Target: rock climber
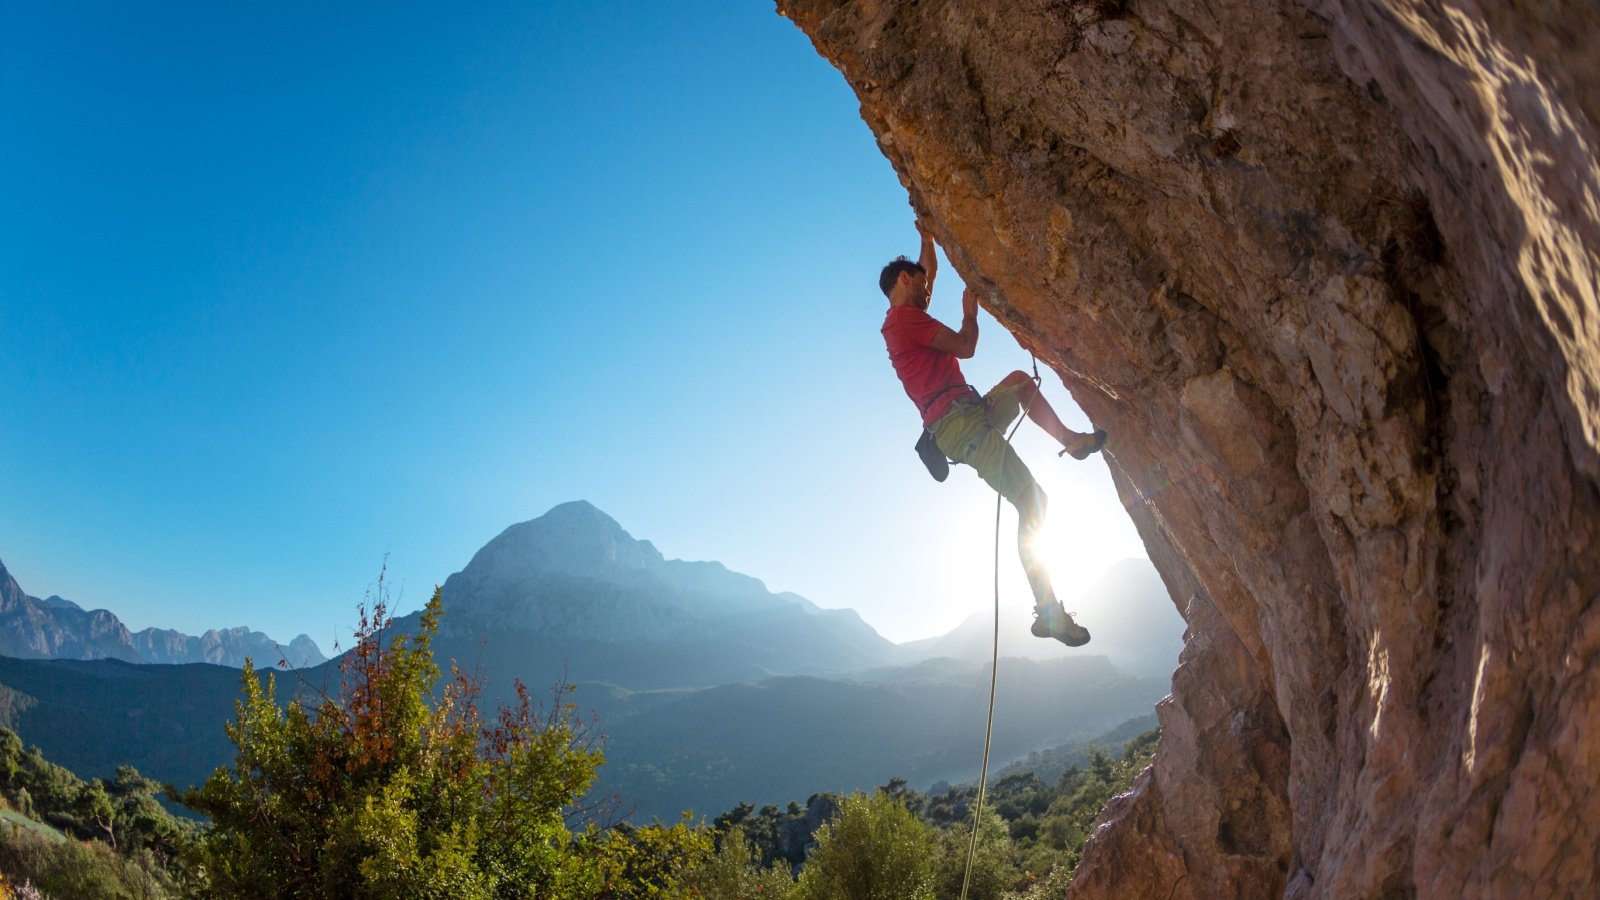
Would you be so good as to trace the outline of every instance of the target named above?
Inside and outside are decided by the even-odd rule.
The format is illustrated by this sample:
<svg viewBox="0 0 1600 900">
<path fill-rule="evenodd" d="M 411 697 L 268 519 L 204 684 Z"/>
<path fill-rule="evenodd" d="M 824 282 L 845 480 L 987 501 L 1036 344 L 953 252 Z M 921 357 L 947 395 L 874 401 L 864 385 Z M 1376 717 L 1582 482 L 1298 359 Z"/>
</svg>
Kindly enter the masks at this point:
<svg viewBox="0 0 1600 900">
<path fill-rule="evenodd" d="M 934 241 L 920 219 L 917 224 L 921 244 L 918 262 L 900 256 L 883 267 L 878 284 L 890 303 L 882 330 L 892 365 L 939 450 L 952 460 L 972 466 L 982 478 L 1016 508 L 1019 518 L 1018 550 L 1036 604 L 1031 633 L 1040 638 L 1054 638 L 1072 647 L 1086 645 L 1090 637 L 1055 597 L 1048 574 L 1033 545 L 1045 518 L 1047 497 L 1006 440 L 1005 431 L 1020 411 L 1061 444 L 1064 452 L 1081 461 L 1104 447 L 1105 431 L 1083 434 L 1066 428 L 1028 374 L 1014 370 L 983 396 L 965 382 L 957 360 L 972 358 L 978 340 L 977 295 L 969 285 L 963 293 L 961 329 L 955 332 L 927 314 L 937 270 Z"/>
</svg>

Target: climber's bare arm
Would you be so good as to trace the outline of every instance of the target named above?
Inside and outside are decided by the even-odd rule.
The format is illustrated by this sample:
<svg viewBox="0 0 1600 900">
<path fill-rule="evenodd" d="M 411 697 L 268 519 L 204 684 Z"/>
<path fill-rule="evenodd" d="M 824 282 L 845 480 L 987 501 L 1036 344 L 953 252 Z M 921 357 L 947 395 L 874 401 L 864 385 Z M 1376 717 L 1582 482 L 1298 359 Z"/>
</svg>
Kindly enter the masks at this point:
<svg viewBox="0 0 1600 900">
<path fill-rule="evenodd" d="M 932 291 L 937 272 L 937 256 L 933 238 L 920 218 L 915 222 L 921 241 L 918 263 L 925 272 L 927 287 L 931 297 Z"/>
<path fill-rule="evenodd" d="M 963 316 L 960 331 L 954 331 L 942 325 L 930 343 L 933 348 L 952 355 L 960 359 L 970 359 L 974 354 L 978 337 L 978 327 L 976 318 L 977 304 L 977 295 L 970 286 L 964 290 L 962 300 Z"/>
</svg>

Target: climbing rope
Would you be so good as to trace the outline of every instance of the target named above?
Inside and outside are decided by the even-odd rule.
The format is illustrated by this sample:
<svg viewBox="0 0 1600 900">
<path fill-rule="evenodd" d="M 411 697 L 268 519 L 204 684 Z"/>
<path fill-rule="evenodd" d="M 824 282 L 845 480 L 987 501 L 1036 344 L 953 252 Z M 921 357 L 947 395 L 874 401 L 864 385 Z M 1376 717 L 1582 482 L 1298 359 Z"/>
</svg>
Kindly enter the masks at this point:
<svg viewBox="0 0 1600 900">
<path fill-rule="evenodd" d="M 966 900 L 969 888 L 985 797 L 987 769 L 990 756 L 997 681 L 1000 598 L 999 580 L 1001 504 L 1003 497 L 997 489 L 994 535 L 994 619 L 992 649 L 991 676 L 984 744 L 971 838 L 967 855 L 960 900 Z M 1005 437 L 1005 443 L 1009 447 L 1013 436 L 1031 407 L 1034 399 L 1030 399 Z M 1034 356 L 1032 380 L 1035 386 L 1034 400 L 1042 389 L 1042 381 L 1038 373 L 1037 360 Z"/>
</svg>

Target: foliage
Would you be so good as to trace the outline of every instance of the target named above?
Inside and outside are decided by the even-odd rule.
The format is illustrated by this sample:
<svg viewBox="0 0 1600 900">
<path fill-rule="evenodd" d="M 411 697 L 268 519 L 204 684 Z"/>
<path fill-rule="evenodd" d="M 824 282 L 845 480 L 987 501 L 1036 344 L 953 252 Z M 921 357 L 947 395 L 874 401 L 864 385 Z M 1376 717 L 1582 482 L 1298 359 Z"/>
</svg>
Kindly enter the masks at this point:
<svg viewBox="0 0 1600 900">
<path fill-rule="evenodd" d="M 1047 871 L 1055 866 L 1064 866 L 1070 871 L 1080 861 L 1083 848 L 1102 809 L 1111 798 L 1128 790 L 1137 776 L 1149 763 L 1154 753 L 1158 732 L 1150 732 L 1129 742 L 1121 756 L 1117 758 L 1102 750 L 1093 751 L 1088 768 L 1069 771 L 1060 781 L 1043 814 L 1036 816 L 1025 814 L 1012 822 L 1013 834 L 1035 831 L 1033 846 L 1046 849 L 1048 854 L 1033 854 L 1027 858 L 1033 871 Z"/>
<path fill-rule="evenodd" d="M 839 796 L 831 793 L 812 794 L 804 807 L 791 801 L 783 811 L 773 805 L 763 806 L 757 813 L 752 804 L 742 803 L 715 819 L 713 825 L 720 835 L 737 828 L 753 847 L 759 867 L 780 867 L 790 872 L 798 870 L 816 844 L 814 833 L 823 823 L 837 815 L 839 807 Z"/>
<path fill-rule="evenodd" d="M 83 781 L 71 772 L 46 760 L 37 747 L 25 748 L 18 734 L 0 727 L 0 804 L 10 809 L 11 820 L 0 828 L 0 868 L 16 882 L 28 881 L 41 890 L 62 896 L 161 897 L 171 894 L 181 876 L 177 864 L 180 851 L 196 827 L 169 814 L 156 799 L 163 787 L 129 766 L 118 766 L 113 781 Z"/>
<path fill-rule="evenodd" d="M 967 897 L 971 900 L 997 900 L 1008 890 L 1019 885 L 1019 872 L 1014 862 L 1015 848 L 1003 819 L 987 804 L 982 815 Z M 939 829 L 936 880 L 938 897 L 959 897 L 966 874 L 966 864 L 971 838 L 970 823 L 965 829 Z"/>
<path fill-rule="evenodd" d="M 601 861 L 601 890 L 592 895 L 610 900 L 640 900 L 680 896 L 687 874 L 709 859 L 713 852 L 713 838 L 704 828 L 691 827 L 689 814 L 671 828 L 654 825 L 641 828 L 623 824 L 603 833 L 591 827 L 585 839 L 594 844 Z"/>
<path fill-rule="evenodd" d="M 876 819 L 888 818 L 890 806 L 919 821 L 929 842 L 923 857 L 931 866 L 931 897 L 958 898 L 965 875 L 976 786 L 948 787 L 932 795 L 919 794 L 897 777 L 870 797 L 872 813 L 862 814 L 865 794 L 846 799 L 836 814 L 830 795 L 813 795 L 805 809 L 792 802 L 785 811 L 769 805 L 756 812 L 748 802 L 716 818 L 715 825 L 724 836 L 720 853 L 696 871 L 693 882 L 710 898 L 763 896 L 751 892 L 751 879 L 767 865 L 804 862 L 797 897 L 871 897 L 864 877 L 847 885 L 819 873 L 819 864 L 836 872 L 846 863 L 871 871 L 874 866 L 913 873 L 922 871 L 920 862 L 892 852 L 893 843 L 874 833 Z M 1081 752 L 1085 765 L 1068 769 L 1051 785 L 1029 771 L 1014 771 L 998 780 L 988 789 L 968 896 L 974 900 L 1042 900 L 1063 895 L 1099 812 L 1113 795 L 1126 791 L 1153 756 L 1159 732 L 1150 731 L 1128 742 L 1119 757 L 1092 745 Z M 815 842 L 797 837 L 797 831 L 821 808 L 834 822 L 818 830 Z M 834 835 L 834 848 L 824 855 L 821 844 L 826 835 Z M 862 849 L 877 843 L 888 843 L 890 851 Z M 807 859 L 806 848 L 817 847 Z"/>
<path fill-rule="evenodd" d="M 757 851 L 741 826 L 721 831 L 719 850 L 687 872 L 673 898 L 704 900 L 784 900 L 795 892 L 795 883 L 787 865 L 763 865 Z"/>
<path fill-rule="evenodd" d="M 0 869 L 16 896 L 28 896 L 27 891 L 59 898 L 103 898 L 107 900 L 152 900 L 174 896 L 171 877 L 144 850 L 132 856 L 120 855 L 104 842 L 52 839 L 36 832 L 8 827 L 0 828 Z"/>
<path fill-rule="evenodd" d="M 77 838 L 103 840 L 115 850 L 133 851 L 148 849 L 164 860 L 172 857 L 194 826 L 167 813 L 156 799 L 163 787 L 129 766 L 119 766 L 110 784 L 94 779 L 85 783 L 70 771 L 46 760 L 37 747 L 24 749 L 20 736 L 8 729 L 0 728 L 0 795 L 21 814 L 45 822 Z"/>
<path fill-rule="evenodd" d="M 930 829 L 910 812 L 901 800 L 884 791 L 851 794 L 842 800 L 838 816 L 819 830 L 816 847 L 801 872 L 797 896 L 801 900 L 932 900 L 934 893 L 936 841 Z"/>
<path fill-rule="evenodd" d="M 271 675 L 265 685 L 248 662 L 242 677 L 244 696 L 227 731 L 236 748 L 235 763 L 179 798 L 213 821 L 194 851 L 197 894 L 220 898 L 359 897 L 364 898 L 657 897 L 675 886 L 682 872 L 711 853 L 710 837 L 680 825 L 603 829 L 580 804 L 604 758 L 596 734 L 575 713 L 568 686 L 557 686 L 554 701 L 543 714 L 535 710 L 523 685 L 516 684 L 516 704 L 485 720 L 476 706 L 482 683 L 455 670 L 444 684 L 430 649 L 443 609 L 437 589 L 425 609 L 416 632 L 386 640 L 391 623 L 380 578 L 378 598 L 362 615 L 353 648 L 342 660 L 339 695 L 323 698 L 313 711 L 297 700 L 279 708 Z"/>
</svg>

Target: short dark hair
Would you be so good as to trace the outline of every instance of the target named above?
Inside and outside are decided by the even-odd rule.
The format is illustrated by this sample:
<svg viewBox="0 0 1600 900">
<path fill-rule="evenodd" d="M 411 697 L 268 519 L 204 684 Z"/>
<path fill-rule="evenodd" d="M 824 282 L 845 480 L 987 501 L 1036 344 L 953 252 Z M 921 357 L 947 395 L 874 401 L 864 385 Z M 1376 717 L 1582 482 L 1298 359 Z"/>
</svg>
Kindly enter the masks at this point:
<svg viewBox="0 0 1600 900">
<path fill-rule="evenodd" d="M 891 296 L 891 290 L 901 273 L 911 271 L 924 272 L 923 267 L 918 263 L 910 260 L 902 254 L 890 262 L 882 269 L 879 281 L 880 288 L 886 297 Z"/>
</svg>

